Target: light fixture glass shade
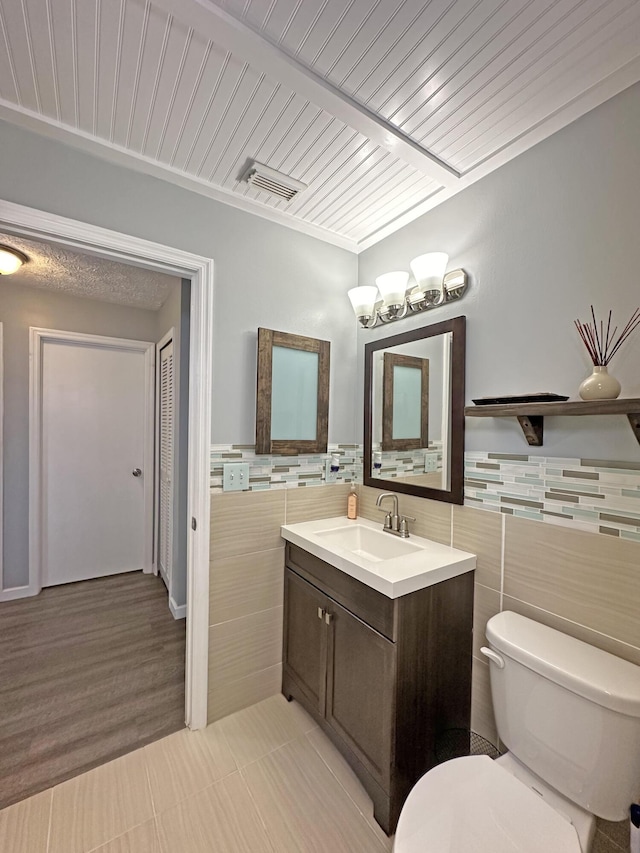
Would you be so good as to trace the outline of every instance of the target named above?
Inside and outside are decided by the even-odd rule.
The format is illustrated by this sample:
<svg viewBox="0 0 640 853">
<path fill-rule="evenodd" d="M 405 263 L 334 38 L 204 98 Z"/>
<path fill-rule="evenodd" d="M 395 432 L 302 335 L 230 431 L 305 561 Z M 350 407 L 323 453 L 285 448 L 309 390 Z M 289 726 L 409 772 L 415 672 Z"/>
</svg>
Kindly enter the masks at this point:
<svg viewBox="0 0 640 853">
<path fill-rule="evenodd" d="M 448 261 L 448 254 L 441 252 L 432 252 L 414 258 L 410 263 L 411 268 L 417 283 L 417 286 L 414 292 L 425 294 L 429 292 L 436 291 L 442 293 L 443 289 L 443 281 Z"/>
<path fill-rule="evenodd" d="M 368 319 L 373 318 L 375 311 L 375 307 L 378 297 L 378 289 L 374 286 L 368 286 L 364 285 L 351 289 L 347 292 L 357 318 L 364 317 Z"/>
<path fill-rule="evenodd" d="M 376 284 L 380 292 L 385 307 L 396 305 L 401 305 L 404 303 L 407 286 L 409 278 L 409 273 L 404 271 L 394 271 L 382 275 L 376 278 Z"/>
<path fill-rule="evenodd" d="M 0 246 L 0 275 L 9 275 L 15 273 L 22 265 L 26 261 L 26 257 L 22 253 L 8 247 Z"/>
</svg>

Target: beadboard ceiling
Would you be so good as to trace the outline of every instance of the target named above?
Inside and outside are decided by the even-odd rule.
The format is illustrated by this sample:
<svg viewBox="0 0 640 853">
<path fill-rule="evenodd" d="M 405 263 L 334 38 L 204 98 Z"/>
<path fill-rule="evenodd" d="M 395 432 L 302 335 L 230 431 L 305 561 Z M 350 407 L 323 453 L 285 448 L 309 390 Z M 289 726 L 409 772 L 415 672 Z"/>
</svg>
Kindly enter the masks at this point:
<svg viewBox="0 0 640 853">
<path fill-rule="evenodd" d="M 181 280 L 176 277 L 72 250 L 65 246 L 8 234 L 0 233 L 0 245 L 15 248 L 27 256 L 28 262 L 9 277 L 0 279 L 0 292 L 5 281 L 20 285 L 53 291 L 67 295 L 81 297 L 155 311 L 163 305 L 172 288 L 181 285 Z"/>
<path fill-rule="evenodd" d="M 640 80 L 640 2 L 633 0 L 211 0 L 0 0 L 0 117 L 358 252 L 420 215 L 626 87 Z M 240 179 L 252 158 L 309 185 L 289 203 L 256 189 Z"/>
</svg>

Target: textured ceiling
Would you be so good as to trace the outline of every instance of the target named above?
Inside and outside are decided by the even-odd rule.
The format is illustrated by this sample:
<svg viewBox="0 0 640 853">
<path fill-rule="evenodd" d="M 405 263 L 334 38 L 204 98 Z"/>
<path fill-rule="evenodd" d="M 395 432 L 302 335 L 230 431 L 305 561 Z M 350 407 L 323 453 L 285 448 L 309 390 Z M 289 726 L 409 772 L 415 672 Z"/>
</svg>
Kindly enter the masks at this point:
<svg viewBox="0 0 640 853">
<path fill-rule="evenodd" d="M 181 283 L 178 278 L 128 265 L 71 251 L 65 247 L 6 234 L 0 234 L 0 244 L 18 249 L 29 258 L 28 262 L 8 279 L 13 283 L 54 291 L 77 297 L 82 297 L 156 311 L 162 306 L 172 287 Z"/>
<path fill-rule="evenodd" d="M 216 0 L 0 0 L 0 116 L 192 189 L 359 251 L 447 198 L 640 78 L 640 0 Z M 253 158 L 310 185 L 289 203 L 248 186 L 240 178 Z"/>
</svg>

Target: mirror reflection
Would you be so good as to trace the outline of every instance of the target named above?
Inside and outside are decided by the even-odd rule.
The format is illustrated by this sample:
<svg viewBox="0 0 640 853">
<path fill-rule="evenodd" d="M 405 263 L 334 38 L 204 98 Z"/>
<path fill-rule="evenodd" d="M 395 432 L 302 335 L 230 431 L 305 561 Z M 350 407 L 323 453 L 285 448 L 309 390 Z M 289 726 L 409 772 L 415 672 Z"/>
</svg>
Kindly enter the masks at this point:
<svg viewBox="0 0 640 853">
<path fill-rule="evenodd" d="M 373 392 L 373 426 L 372 459 L 373 477 L 384 480 L 392 479 L 438 489 L 448 489 L 450 480 L 449 455 L 447 451 L 450 425 L 450 362 L 452 337 L 450 333 L 381 350 L 373 354 L 374 387 Z"/>
<path fill-rule="evenodd" d="M 365 346 L 365 484 L 394 491 L 401 491 L 460 504 L 463 499 L 464 363 L 465 317 L 454 319 L 370 343 Z"/>
<path fill-rule="evenodd" d="M 405 450 L 427 445 L 429 426 L 429 358 L 417 357 L 388 351 L 383 354 L 383 411 L 382 450 Z"/>
</svg>

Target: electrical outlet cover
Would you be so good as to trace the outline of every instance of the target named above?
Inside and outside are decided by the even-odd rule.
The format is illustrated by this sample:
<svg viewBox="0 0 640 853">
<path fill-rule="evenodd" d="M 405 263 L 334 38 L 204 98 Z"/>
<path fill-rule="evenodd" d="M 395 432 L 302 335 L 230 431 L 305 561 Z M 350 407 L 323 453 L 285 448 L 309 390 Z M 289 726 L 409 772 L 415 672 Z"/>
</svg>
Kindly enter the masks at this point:
<svg viewBox="0 0 640 853">
<path fill-rule="evenodd" d="M 437 452 L 426 452 L 424 459 L 424 469 L 425 473 L 433 472 L 437 471 L 438 461 Z"/>
<path fill-rule="evenodd" d="M 331 459 L 327 459 L 325 465 L 325 483 L 336 483 L 338 476 L 338 471 L 331 471 Z"/>
</svg>

